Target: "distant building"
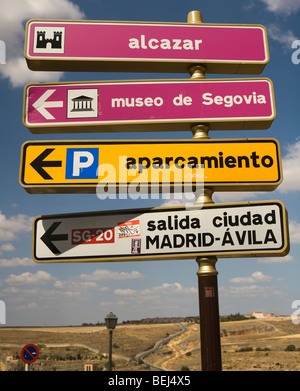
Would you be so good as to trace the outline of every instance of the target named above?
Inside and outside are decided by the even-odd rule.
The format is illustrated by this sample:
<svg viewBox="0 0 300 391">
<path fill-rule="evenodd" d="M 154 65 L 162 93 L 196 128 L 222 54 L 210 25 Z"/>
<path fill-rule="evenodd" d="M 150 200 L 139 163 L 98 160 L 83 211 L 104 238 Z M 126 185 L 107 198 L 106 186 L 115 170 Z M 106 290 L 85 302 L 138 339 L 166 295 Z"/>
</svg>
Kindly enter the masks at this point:
<svg viewBox="0 0 300 391">
<path fill-rule="evenodd" d="M 262 312 L 252 312 L 251 316 L 256 318 L 259 319 L 269 318 L 276 317 L 276 315 L 271 313 L 266 313 L 266 314 Z"/>
<path fill-rule="evenodd" d="M 84 363 L 84 371 L 98 371 L 99 369 L 99 365 L 96 363 L 92 361 Z"/>
<path fill-rule="evenodd" d="M 84 366 L 84 371 L 93 371 L 94 369 L 94 364 L 92 363 L 85 363 Z"/>
<path fill-rule="evenodd" d="M 264 318 L 264 316 L 263 312 L 252 312 L 252 317 L 254 317 L 258 319 L 260 319 Z"/>
<path fill-rule="evenodd" d="M 135 325 L 140 324 L 143 322 L 140 320 L 131 320 L 127 322 L 130 324 L 137 324 Z"/>
</svg>

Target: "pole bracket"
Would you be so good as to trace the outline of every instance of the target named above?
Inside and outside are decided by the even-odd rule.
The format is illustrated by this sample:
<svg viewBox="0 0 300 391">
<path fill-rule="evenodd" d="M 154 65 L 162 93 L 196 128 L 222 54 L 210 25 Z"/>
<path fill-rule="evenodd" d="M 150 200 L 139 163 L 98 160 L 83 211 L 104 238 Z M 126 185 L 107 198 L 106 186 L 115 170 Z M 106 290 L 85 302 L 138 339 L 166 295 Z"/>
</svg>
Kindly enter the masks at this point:
<svg viewBox="0 0 300 391">
<path fill-rule="evenodd" d="M 218 275 L 218 271 L 216 270 L 215 265 L 218 259 L 215 257 L 197 257 L 196 260 L 199 266 L 197 273 L 198 276 L 217 275 Z"/>
</svg>

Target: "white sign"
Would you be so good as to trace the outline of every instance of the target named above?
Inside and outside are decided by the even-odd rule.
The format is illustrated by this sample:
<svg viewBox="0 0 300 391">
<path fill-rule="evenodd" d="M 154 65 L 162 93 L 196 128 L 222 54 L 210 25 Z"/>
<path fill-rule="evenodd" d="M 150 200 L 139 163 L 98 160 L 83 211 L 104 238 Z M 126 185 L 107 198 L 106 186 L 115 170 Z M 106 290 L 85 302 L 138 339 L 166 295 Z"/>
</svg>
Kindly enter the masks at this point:
<svg viewBox="0 0 300 391">
<path fill-rule="evenodd" d="M 38 262 L 72 262 L 93 261 L 100 262 L 168 259 L 185 259 L 201 256 L 234 257 L 269 256 L 285 256 L 289 251 L 289 242 L 287 226 L 287 216 L 284 205 L 279 201 L 259 202 L 228 204 L 212 204 L 201 208 L 191 207 L 180 207 L 145 209 L 45 216 L 37 217 L 34 222 L 33 232 L 34 238 L 34 260 Z"/>
</svg>

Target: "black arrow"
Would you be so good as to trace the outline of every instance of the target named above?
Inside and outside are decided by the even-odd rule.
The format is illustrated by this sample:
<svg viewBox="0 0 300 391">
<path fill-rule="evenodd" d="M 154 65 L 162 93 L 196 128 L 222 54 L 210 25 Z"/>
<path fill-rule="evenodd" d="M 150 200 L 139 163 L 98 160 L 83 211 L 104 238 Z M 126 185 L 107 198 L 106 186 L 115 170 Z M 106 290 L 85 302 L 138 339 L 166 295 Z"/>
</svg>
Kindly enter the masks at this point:
<svg viewBox="0 0 300 391">
<path fill-rule="evenodd" d="M 68 234 L 53 234 L 53 233 L 58 227 L 61 223 L 62 222 L 54 222 L 47 230 L 43 235 L 41 239 L 46 246 L 55 254 L 57 255 L 61 254 L 61 253 L 53 243 L 53 241 L 63 241 L 68 240 Z"/>
<path fill-rule="evenodd" d="M 46 161 L 44 160 L 48 155 L 54 151 L 54 148 L 48 148 L 50 149 L 45 149 L 37 158 L 30 163 L 30 164 L 43 178 L 44 179 L 53 179 L 44 169 L 44 167 L 61 167 L 62 165 L 62 161 Z"/>
</svg>

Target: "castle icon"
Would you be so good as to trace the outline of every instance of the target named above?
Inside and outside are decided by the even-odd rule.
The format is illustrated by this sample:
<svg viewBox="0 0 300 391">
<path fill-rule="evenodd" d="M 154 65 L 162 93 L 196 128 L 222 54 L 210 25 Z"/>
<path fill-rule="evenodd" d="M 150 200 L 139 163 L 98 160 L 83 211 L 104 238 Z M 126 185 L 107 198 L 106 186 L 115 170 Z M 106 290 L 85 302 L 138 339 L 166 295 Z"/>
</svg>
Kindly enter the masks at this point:
<svg viewBox="0 0 300 391">
<path fill-rule="evenodd" d="M 61 49 L 62 47 L 62 32 L 60 31 L 54 31 L 53 36 L 53 38 L 46 38 L 46 31 L 37 31 L 37 35 L 36 46 L 37 49 L 46 49 L 49 42 L 50 44 L 52 49 Z"/>
</svg>

